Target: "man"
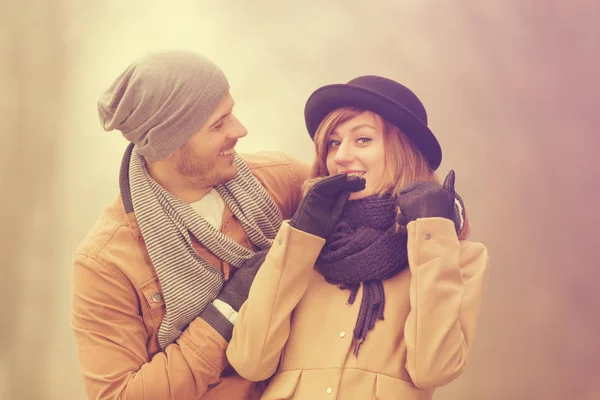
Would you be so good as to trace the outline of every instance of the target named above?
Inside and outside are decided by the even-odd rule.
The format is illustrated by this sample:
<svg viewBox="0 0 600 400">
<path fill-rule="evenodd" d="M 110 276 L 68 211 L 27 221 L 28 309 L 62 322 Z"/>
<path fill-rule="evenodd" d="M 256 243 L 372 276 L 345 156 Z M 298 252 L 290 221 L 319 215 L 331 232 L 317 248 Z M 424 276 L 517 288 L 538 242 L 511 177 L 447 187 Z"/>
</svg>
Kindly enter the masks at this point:
<svg viewBox="0 0 600 400">
<path fill-rule="evenodd" d="M 234 104 L 226 77 L 214 63 L 200 55 L 185 51 L 164 51 L 150 54 L 135 61 L 118 77 L 98 102 L 100 120 L 106 130 L 118 130 L 131 142 L 123 158 L 120 177 L 120 194 L 104 212 L 78 249 L 74 258 L 73 293 L 71 325 L 76 337 L 79 359 L 89 399 L 251 399 L 260 397 L 262 386 L 245 381 L 227 366 L 225 351 L 239 307 L 245 300 L 264 249 L 269 248 L 283 219 L 290 219 L 301 197 L 301 185 L 308 175 L 308 166 L 278 153 L 262 153 L 241 157 L 234 150 L 238 139 L 247 135 L 246 130 L 231 112 Z"/>
</svg>

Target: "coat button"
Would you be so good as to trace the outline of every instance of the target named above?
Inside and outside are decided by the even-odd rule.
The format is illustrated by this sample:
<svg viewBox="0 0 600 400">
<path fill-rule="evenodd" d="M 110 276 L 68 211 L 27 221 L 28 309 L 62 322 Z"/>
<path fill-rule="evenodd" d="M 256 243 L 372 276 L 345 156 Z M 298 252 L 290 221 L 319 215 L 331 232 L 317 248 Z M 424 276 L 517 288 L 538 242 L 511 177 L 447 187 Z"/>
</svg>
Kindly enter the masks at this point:
<svg viewBox="0 0 600 400">
<path fill-rule="evenodd" d="M 341 337 L 339 338 L 344 338 L 346 334 L 343 330 L 342 332 L 340 332 L 339 336 Z"/>
<path fill-rule="evenodd" d="M 424 240 L 429 240 L 431 239 L 431 235 L 430 233 L 426 233 L 424 237 L 426 239 Z"/>
<path fill-rule="evenodd" d="M 278 239 L 278 244 L 281 246 L 283 242 L 283 239 L 281 238 Z"/>
<path fill-rule="evenodd" d="M 328 387 L 330 388 L 327 388 L 326 392 L 327 394 L 331 394 L 332 392 L 332 388 Z"/>
<path fill-rule="evenodd" d="M 160 293 L 158 292 L 154 292 L 152 295 L 152 300 L 156 303 L 158 303 L 162 301 L 162 297 Z"/>
</svg>

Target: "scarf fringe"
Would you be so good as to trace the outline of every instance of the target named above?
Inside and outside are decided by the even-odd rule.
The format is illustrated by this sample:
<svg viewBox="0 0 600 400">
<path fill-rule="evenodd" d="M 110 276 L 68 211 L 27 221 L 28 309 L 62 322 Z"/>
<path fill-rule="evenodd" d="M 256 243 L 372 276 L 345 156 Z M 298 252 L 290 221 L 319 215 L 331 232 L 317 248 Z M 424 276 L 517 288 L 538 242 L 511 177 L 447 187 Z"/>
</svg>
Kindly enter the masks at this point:
<svg viewBox="0 0 600 400">
<path fill-rule="evenodd" d="M 315 266 L 316 270 L 321 273 L 330 284 L 338 285 L 342 290 L 350 290 L 347 304 L 355 304 L 359 288 L 363 285 L 363 294 L 359 312 L 353 334 L 353 355 L 357 355 L 369 331 L 373 329 L 377 321 L 384 320 L 385 302 L 385 292 L 382 281 L 388 279 L 408 267 L 408 261 L 406 245 L 408 236 L 395 232 L 396 204 L 390 197 L 371 196 L 363 199 L 348 202 L 333 234 L 328 239 Z"/>
</svg>

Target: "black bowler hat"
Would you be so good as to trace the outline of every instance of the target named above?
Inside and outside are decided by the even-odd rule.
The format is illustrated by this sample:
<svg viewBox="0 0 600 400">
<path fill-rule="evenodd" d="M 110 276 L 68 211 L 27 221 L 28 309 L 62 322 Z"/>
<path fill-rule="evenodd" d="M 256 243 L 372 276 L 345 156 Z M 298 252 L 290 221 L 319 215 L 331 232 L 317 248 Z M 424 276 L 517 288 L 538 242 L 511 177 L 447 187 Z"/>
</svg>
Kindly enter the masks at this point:
<svg viewBox="0 0 600 400">
<path fill-rule="evenodd" d="M 305 107 L 305 122 L 310 135 L 314 140 L 314 135 L 320 123 L 330 111 L 343 107 L 352 107 L 371 111 L 378 114 L 389 122 L 397 126 L 414 144 L 417 149 L 421 152 L 431 168 L 435 170 L 439 167 L 442 157 L 441 148 L 436 138 L 427 125 L 427 116 L 425 108 L 419 99 L 411 90 L 399 83 L 383 77 L 370 75 L 356 78 L 345 84 L 335 84 L 322 87 L 316 90 L 309 98 Z"/>
</svg>

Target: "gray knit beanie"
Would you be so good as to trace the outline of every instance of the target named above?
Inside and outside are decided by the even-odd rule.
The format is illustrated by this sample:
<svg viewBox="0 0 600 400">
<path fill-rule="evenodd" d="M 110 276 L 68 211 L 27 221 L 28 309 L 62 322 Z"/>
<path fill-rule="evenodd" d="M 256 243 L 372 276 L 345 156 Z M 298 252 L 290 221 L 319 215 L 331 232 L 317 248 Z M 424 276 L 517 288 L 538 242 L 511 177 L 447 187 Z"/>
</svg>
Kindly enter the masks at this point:
<svg viewBox="0 0 600 400">
<path fill-rule="evenodd" d="M 119 130 L 127 140 L 135 144 L 139 153 L 149 161 L 154 161 L 165 158 L 182 146 L 204 125 L 228 92 L 229 84 L 222 70 L 210 60 L 194 52 L 174 50 L 151 53 L 137 60 L 128 67 L 102 95 L 98 102 L 98 110 L 101 123 L 105 131 Z"/>
</svg>

